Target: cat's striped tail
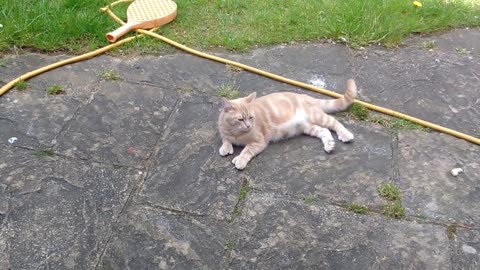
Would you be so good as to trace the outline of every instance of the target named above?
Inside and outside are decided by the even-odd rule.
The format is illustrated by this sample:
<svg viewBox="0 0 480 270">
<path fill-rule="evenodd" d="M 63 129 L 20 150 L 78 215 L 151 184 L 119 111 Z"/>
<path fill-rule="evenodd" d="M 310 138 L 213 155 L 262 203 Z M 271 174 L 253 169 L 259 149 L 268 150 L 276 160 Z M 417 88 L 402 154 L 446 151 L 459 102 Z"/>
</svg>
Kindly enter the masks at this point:
<svg viewBox="0 0 480 270">
<path fill-rule="evenodd" d="M 354 80 L 352 79 L 348 79 L 346 85 L 346 90 L 344 94 L 341 98 L 328 100 L 320 99 L 319 98 L 320 104 L 320 106 L 323 111 L 327 113 L 336 112 L 346 110 L 353 102 L 357 94 L 356 85 Z"/>
</svg>

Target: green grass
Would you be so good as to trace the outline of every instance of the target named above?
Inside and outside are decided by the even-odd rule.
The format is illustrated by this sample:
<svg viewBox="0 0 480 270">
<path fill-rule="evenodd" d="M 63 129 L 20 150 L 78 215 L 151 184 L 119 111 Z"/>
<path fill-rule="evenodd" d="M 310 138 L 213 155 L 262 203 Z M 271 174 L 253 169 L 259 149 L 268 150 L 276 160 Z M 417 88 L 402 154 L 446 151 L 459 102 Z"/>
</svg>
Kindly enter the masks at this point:
<svg viewBox="0 0 480 270">
<path fill-rule="evenodd" d="M 238 87 L 232 84 L 222 84 L 217 90 L 217 96 L 220 97 L 224 97 L 228 99 L 235 99 L 240 97 L 240 93 Z"/>
<path fill-rule="evenodd" d="M 449 240 L 454 240 L 456 236 L 457 232 L 457 227 L 454 225 L 448 225 L 446 229 L 447 231 L 447 236 Z"/>
<path fill-rule="evenodd" d="M 27 82 L 23 80 L 19 80 L 16 84 L 15 82 L 15 86 L 17 89 L 22 91 L 27 89 L 29 85 L 28 84 Z"/>
<path fill-rule="evenodd" d="M 335 1 L 327 0 L 303 1 L 287 0 L 283 1 L 269 0 L 199 0 L 195 1 L 176 1 L 178 6 L 178 16 L 173 22 L 161 28 L 159 32 L 164 35 L 188 46 L 203 48 L 219 47 L 235 50 L 246 50 L 255 45 L 265 45 L 296 41 L 315 40 L 323 38 L 339 39 L 353 47 L 375 42 L 380 42 L 386 45 L 396 45 L 409 33 L 426 33 L 456 27 L 480 25 L 480 3 L 476 0 L 423 0 L 423 8 L 415 8 L 410 1 L 360 0 L 343 0 Z M 119 26 L 109 16 L 100 12 L 99 8 L 109 4 L 112 0 L 36 0 L 3 0 L 0 6 L 0 23 L 4 25 L 0 30 L 0 52 L 12 52 L 14 44 L 17 48 L 32 48 L 45 51 L 56 51 L 60 50 L 76 53 L 88 51 L 108 44 L 104 35 Z M 161 42 L 148 37 L 123 47 L 115 52 L 158 53 L 168 47 Z M 127 2 L 114 8 L 114 12 L 125 20 Z"/>
<path fill-rule="evenodd" d="M 436 43 L 435 40 L 430 40 L 432 41 L 424 42 L 423 41 L 422 47 L 428 49 L 434 49 L 436 47 Z"/>
<path fill-rule="evenodd" d="M 306 204 L 312 204 L 316 202 L 318 200 L 314 197 L 316 196 L 310 195 L 305 195 L 301 197 L 302 201 Z"/>
<path fill-rule="evenodd" d="M 402 199 L 401 198 L 401 193 L 399 188 L 393 184 L 391 183 L 387 183 L 389 184 L 383 184 L 378 187 L 378 192 L 380 196 L 390 201 L 394 201 Z"/>
<path fill-rule="evenodd" d="M 34 156 L 39 157 L 44 157 L 51 156 L 55 155 L 55 152 L 51 149 L 46 149 L 44 150 L 38 150 L 34 152 L 33 153 Z"/>
<path fill-rule="evenodd" d="M 358 204 L 352 203 L 351 203 L 347 205 L 346 204 L 346 208 L 351 211 L 358 214 L 367 214 L 369 211 L 367 207 Z"/>
<path fill-rule="evenodd" d="M 47 90 L 46 90 L 49 95 L 56 95 L 60 94 L 64 92 L 63 87 L 58 85 L 53 85 L 49 87 L 48 86 Z"/>
<path fill-rule="evenodd" d="M 404 119 L 394 118 L 387 118 L 382 116 L 372 115 L 368 109 L 362 105 L 355 103 L 350 106 L 347 115 L 355 120 L 366 121 L 374 123 L 379 124 L 389 129 L 396 130 L 419 130 L 427 132 L 431 132 L 431 129 L 415 123 Z"/>
<path fill-rule="evenodd" d="M 110 80 L 108 81 L 116 80 L 120 80 L 121 78 L 117 71 L 111 70 L 102 70 L 98 76 L 104 80 Z"/>
<path fill-rule="evenodd" d="M 348 111 L 349 116 L 353 118 L 353 119 L 365 121 L 366 120 L 368 120 L 369 116 L 369 110 L 365 107 L 362 105 L 355 103 L 351 105 Z"/>
<path fill-rule="evenodd" d="M 248 179 L 244 179 L 240 188 L 238 198 L 230 217 L 227 221 L 228 223 L 232 223 L 241 213 L 241 206 L 243 202 L 246 198 L 251 189 L 251 188 L 248 183 Z"/>
<path fill-rule="evenodd" d="M 405 209 L 399 200 L 383 205 L 382 210 L 382 214 L 383 214 L 389 217 L 400 219 L 405 217 L 406 216 Z"/>
</svg>

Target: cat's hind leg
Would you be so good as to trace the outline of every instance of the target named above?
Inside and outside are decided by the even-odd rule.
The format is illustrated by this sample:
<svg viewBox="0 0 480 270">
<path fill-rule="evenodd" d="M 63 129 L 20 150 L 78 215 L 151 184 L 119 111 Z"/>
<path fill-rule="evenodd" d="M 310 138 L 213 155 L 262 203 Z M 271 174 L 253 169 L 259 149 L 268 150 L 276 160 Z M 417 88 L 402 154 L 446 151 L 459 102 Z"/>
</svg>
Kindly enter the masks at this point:
<svg viewBox="0 0 480 270">
<path fill-rule="evenodd" d="M 330 153 L 334 150 L 335 142 L 330 131 L 326 128 L 321 127 L 317 125 L 309 125 L 305 128 L 304 132 L 305 134 L 319 138 L 322 142 L 324 146 L 324 150 L 328 153 Z"/>
<path fill-rule="evenodd" d="M 328 129 L 330 130 L 334 130 L 337 134 L 339 140 L 343 142 L 349 142 L 353 140 L 354 139 L 354 135 L 349 131 L 337 120 L 333 117 L 327 114 L 322 111 L 318 112 L 315 112 L 311 117 L 312 122 L 315 124 Z"/>
</svg>

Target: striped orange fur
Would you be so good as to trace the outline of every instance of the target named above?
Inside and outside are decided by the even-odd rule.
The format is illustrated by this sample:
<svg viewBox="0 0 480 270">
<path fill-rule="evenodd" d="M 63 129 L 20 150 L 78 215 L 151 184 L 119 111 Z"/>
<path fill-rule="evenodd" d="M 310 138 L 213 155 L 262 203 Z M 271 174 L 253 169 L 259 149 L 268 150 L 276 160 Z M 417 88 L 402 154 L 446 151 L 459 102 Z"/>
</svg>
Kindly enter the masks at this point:
<svg viewBox="0 0 480 270">
<path fill-rule="evenodd" d="M 353 102 L 356 95 L 356 85 L 353 79 L 348 79 L 346 87 L 346 92 L 341 98 L 329 100 L 317 99 L 304 94 L 299 94 L 288 92 L 275 93 L 256 98 L 256 93 L 249 94 L 249 96 L 232 100 L 222 99 L 222 110 L 219 117 L 218 125 L 223 144 L 219 150 L 221 156 L 233 154 L 233 145 L 245 146 L 239 155 L 232 160 L 238 170 L 244 169 L 250 160 L 265 149 L 269 143 L 301 134 L 305 134 L 319 138 L 323 143 L 325 152 L 329 153 L 334 150 L 335 142 L 330 131 L 335 131 L 340 141 L 348 142 L 354 139 L 353 134 L 334 118 L 327 114 L 347 109 Z"/>
</svg>

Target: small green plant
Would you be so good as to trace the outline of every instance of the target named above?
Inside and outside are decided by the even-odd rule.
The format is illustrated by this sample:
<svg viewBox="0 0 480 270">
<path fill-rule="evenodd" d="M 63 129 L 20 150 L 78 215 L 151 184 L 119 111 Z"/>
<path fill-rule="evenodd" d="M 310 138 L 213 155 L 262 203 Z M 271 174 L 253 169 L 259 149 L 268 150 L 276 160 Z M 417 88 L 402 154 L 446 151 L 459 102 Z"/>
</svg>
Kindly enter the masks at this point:
<svg viewBox="0 0 480 270">
<path fill-rule="evenodd" d="M 352 203 L 347 205 L 346 204 L 346 208 L 351 211 L 358 214 L 367 214 L 369 211 L 367 207 L 354 203 Z"/>
<path fill-rule="evenodd" d="M 383 214 L 390 217 L 400 219 L 405 217 L 405 208 L 404 208 L 399 200 L 383 205 L 382 210 L 382 214 Z"/>
<path fill-rule="evenodd" d="M 9 61 L 7 60 L 9 59 L 0 59 L 0 67 L 6 67 Z"/>
<path fill-rule="evenodd" d="M 39 157 L 44 157 L 51 156 L 55 155 L 55 152 L 51 149 L 47 149 L 43 150 L 38 150 L 33 153 L 34 156 Z"/>
<path fill-rule="evenodd" d="M 226 67 L 227 71 L 232 72 L 239 72 L 243 70 L 242 68 L 228 64 L 226 64 Z"/>
<path fill-rule="evenodd" d="M 228 99 L 235 99 L 239 97 L 240 97 L 240 93 L 238 87 L 232 84 L 222 84 L 217 91 L 217 96 L 222 97 L 224 97 Z"/>
<path fill-rule="evenodd" d="M 422 213 L 418 215 L 418 218 L 425 220 L 428 219 L 428 215 L 424 213 Z"/>
<path fill-rule="evenodd" d="M 50 95 L 57 95 L 63 93 L 64 91 L 63 92 L 63 87 L 58 85 L 53 85 L 47 88 L 47 93 Z"/>
<path fill-rule="evenodd" d="M 229 250 L 229 251 L 233 250 L 234 246 L 235 248 L 235 243 L 231 240 L 227 240 L 224 247 L 225 250 Z"/>
<path fill-rule="evenodd" d="M 449 240 L 454 240 L 457 233 L 457 227 L 454 225 L 448 225 L 446 229 L 447 233 L 447 236 Z"/>
<path fill-rule="evenodd" d="M 374 123 L 379 124 L 389 129 L 400 130 L 419 130 L 427 132 L 431 132 L 431 129 L 415 123 L 408 120 L 395 118 L 389 118 L 378 116 L 369 116 L 367 120 L 368 121 Z"/>
<path fill-rule="evenodd" d="M 19 80 L 16 84 L 15 82 L 15 86 L 17 89 L 23 91 L 21 90 L 26 90 L 28 87 L 29 86 L 27 82 L 23 80 Z"/>
<path fill-rule="evenodd" d="M 99 75 L 100 77 L 101 78 L 105 80 L 120 80 L 121 78 L 119 74 L 116 71 L 112 70 L 102 70 Z"/>
<path fill-rule="evenodd" d="M 390 121 L 391 125 L 391 128 L 399 130 L 414 130 L 431 131 L 429 128 L 425 127 L 413 122 L 403 119 L 394 119 Z"/>
<path fill-rule="evenodd" d="M 316 202 L 318 200 L 314 197 L 316 196 L 310 195 L 306 195 L 301 198 L 304 203 L 307 204 L 312 204 Z"/>
<path fill-rule="evenodd" d="M 355 103 L 351 105 L 349 109 L 349 116 L 357 120 L 367 120 L 369 116 L 369 110 L 365 107 L 362 105 Z"/>
<path fill-rule="evenodd" d="M 430 40 L 432 41 L 424 42 L 423 42 L 422 46 L 424 47 L 422 48 L 430 49 L 434 49 L 436 46 L 435 40 Z"/>
<path fill-rule="evenodd" d="M 458 54 L 467 55 L 471 53 L 470 51 L 465 48 L 455 48 L 455 50 Z"/>
<path fill-rule="evenodd" d="M 225 255 L 227 267 L 227 269 L 230 269 L 230 267 L 232 251 L 234 249 L 235 245 L 235 243 L 231 240 L 227 240 L 224 247 L 225 251 Z"/>
<path fill-rule="evenodd" d="M 241 212 L 241 205 L 244 200 L 245 200 L 251 188 L 248 184 L 248 180 L 246 179 L 244 179 L 240 188 L 239 195 L 236 203 L 233 210 L 232 211 L 230 219 L 227 220 L 228 223 L 232 223 L 235 219 L 235 218 L 239 216 Z"/>
<path fill-rule="evenodd" d="M 401 196 L 401 195 L 400 191 L 398 187 L 391 183 L 387 183 L 389 184 L 383 184 L 379 186 L 378 191 L 379 195 L 384 198 L 390 201 L 395 201 L 400 200 Z"/>
</svg>

